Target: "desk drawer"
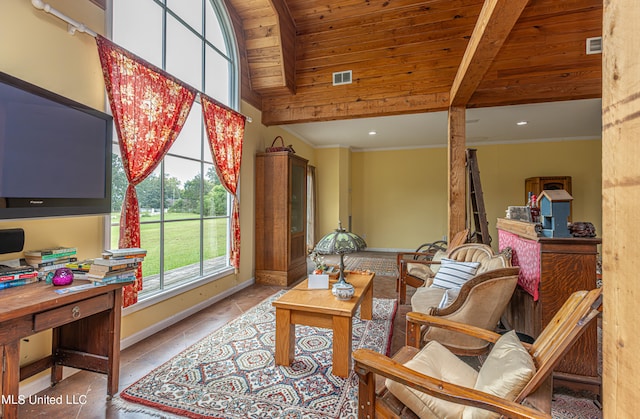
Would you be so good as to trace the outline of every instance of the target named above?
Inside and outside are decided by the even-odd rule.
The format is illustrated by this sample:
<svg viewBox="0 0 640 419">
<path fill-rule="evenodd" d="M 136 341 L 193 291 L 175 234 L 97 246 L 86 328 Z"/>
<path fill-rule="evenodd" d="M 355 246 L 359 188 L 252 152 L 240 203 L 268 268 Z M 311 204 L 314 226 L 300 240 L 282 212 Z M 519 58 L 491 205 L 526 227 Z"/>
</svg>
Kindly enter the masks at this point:
<svg viewBox="0 0 640 419">
<path fill-rule="evenodd" d="M 63 306 L 62 307 L 39 313 L 34 315 L 33 331 L 36 332 L 60 326 L 77 320 L 113 308 L 113 293 L 108 293 Z"/>
</svg>

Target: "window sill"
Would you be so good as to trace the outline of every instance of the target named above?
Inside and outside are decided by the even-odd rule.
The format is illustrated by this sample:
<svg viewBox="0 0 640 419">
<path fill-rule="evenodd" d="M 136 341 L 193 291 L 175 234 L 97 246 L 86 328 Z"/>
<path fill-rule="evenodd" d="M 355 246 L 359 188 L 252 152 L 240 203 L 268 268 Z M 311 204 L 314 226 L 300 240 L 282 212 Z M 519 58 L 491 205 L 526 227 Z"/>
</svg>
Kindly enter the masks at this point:
<svg viewBox="0 0 640 419">
<path fill-rule="evenodd" d="M 142 298 L 135 304 L 122 310 L 122 315 L 125 316 L 131 314 L 179 295 L 234 273 L 234 269 L 232 267 L 228 267 L 210 276 L 201 278 L 170 289 L 161 291 Z"/>
</svg>

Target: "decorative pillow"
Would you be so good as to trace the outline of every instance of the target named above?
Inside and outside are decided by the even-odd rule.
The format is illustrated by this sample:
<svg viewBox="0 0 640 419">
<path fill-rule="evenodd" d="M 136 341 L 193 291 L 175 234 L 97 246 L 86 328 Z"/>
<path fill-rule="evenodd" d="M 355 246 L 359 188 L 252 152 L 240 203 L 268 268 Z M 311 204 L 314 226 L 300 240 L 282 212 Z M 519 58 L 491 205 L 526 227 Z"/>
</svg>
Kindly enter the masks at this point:
<svg viewBox="0 0 640 419">
<path fill-rule="evenodd" d="M 481 368 L 474 388 L 493 395 L 513 401 L 533 376 L 536 370 L 532 358 L 517 337 L 516 332 L 512 330 L 498 339 Z M 463 414 L 462 419 L 500 418 L 499 414 L 476 408 L 466 407 Z"/>
<path fill-rule="evenodd" d="M 431 286 L 433 287 L 449 289 L 450 288 L 459 288 L 467 281 L 475 276 L 480 263 L 478 262 L 460 262 L 446 258 L 442 258 L 441 262 L 441 266 L 435 276 Z"/>
<path fill-rule="evenodd" d="M 460 288 L 451 288 L 446 290 L 438 306 L 438 308 L 442 309 L 447 307 L 453 303 L 453 302 L 457 297 L 460 291 Z"/>
</svg>

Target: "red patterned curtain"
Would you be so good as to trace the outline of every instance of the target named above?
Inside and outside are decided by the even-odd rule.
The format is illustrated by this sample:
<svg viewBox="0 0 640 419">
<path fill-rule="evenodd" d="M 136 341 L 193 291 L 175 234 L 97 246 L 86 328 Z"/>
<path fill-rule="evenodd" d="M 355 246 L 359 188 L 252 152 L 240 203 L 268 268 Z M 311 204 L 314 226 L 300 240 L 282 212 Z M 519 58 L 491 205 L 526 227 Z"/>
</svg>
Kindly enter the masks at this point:
<svg viewBox="0 0 640 419">
<path fill-rule="evenodd" d="M 232 211 L 231 226 L 232 236 L 231 240 L 230 263 L 237 270 L 239 268 L 240 256 L 239 198 L 237 190 L 240 171 L 245 123 L 246 118 L 242 115 L 218 104 L 210 98 L 201 93 L 201 100 L 205 124 L 210 147 L 218 176 L 223 186 L 232 196 Z"/>
<path fill-rule="evenodd" d="M 177 137 L 185 122 L 196 95 L 196 91 L 168 75 L 164 72 L 114 44 L 99 34 L 96 39 L 108 96 L 118 136 L 123 166 L 129 183 L 121 211 L 119 248 L 140 247 L 140 226 L 139 207 L 135 187 L 153 172 Z M 135 283 L 124 288 L 123 307 L 137 303 L 137 294 L 142 288 L 142 271 L 138 269 Z"/>
</svg>

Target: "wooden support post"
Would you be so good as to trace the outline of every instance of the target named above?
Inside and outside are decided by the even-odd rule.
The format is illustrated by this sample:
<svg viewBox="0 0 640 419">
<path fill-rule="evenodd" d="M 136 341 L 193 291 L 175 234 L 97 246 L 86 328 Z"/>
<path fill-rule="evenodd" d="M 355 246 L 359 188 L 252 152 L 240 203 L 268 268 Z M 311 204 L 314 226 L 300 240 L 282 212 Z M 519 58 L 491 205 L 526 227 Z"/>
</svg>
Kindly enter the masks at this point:
<svg viewBox="0 0 640 419">
<path fill-rule="evenodd" d="M 448 195 L 449 199 L 448 218 L 449 222 L 448 231 L 448 237 L 451 238 L 458 232 L 466 229 L 466 188 L 465 190 L 466 172 L 465 166 L 466 156 L 465 125 L 466 111 L 465 107 L 461 106 L 449 107 L 448 120 L 448 131 L 449 135 L 448 148 Z"/>
<path fill-rule="evenodd" d="M 640 3 L 636 0 L 604 1 L 603 28 L 603 137 L 602 141 L 603 251 L 603 408 L 604 418 L 637 417 L 640 402 L 637 396 L 640 365 L 640 336 L 636 329 L 640 316 L 638 308 L 638 261 L 640 257 L 638 211 L 640 199 L 640 167 L 637 160 L 640 155 L 640 65 L 638 25 L 640 21 Z"/>
</svg>

